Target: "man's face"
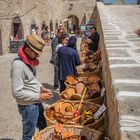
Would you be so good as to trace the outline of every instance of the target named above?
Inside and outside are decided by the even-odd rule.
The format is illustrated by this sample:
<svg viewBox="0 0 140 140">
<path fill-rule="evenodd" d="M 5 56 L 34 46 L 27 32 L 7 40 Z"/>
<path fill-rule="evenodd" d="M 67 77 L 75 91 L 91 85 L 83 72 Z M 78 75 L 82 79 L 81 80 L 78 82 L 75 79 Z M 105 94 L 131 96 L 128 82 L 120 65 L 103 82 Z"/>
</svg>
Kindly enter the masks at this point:
<svg viewBox="0 0 140 140">
<path fill-rule="evenodd" d="M 96 31 L 93 27 L 92 32 L 93 33 L 97 32 Z"/>
<path fill-rule="evenodd" d="M 26 48 L 25 50 L 26 54 L 29 59 L 33 59 L 33 60 L 37 59 L 38 56 L 39 58 L 39 55 L 31 49 L 30 48 Z"/>
</svg>

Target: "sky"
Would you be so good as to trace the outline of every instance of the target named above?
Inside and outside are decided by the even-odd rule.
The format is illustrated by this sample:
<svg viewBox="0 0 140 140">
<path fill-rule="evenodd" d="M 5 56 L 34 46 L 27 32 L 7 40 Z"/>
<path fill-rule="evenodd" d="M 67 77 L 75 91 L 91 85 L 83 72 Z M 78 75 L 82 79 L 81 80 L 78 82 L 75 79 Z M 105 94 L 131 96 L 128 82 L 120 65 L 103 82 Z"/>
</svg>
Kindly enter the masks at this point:
<svg viewBox="0 0 140 140">
<path fill-rule="evenodd" d="M 136 4 L 137 2 L 137 0 L 125 0 L 126 3 L 131 4 Z M 118 0 L 102 0 L 106 3 L 114 3 Z"/>
</svg>

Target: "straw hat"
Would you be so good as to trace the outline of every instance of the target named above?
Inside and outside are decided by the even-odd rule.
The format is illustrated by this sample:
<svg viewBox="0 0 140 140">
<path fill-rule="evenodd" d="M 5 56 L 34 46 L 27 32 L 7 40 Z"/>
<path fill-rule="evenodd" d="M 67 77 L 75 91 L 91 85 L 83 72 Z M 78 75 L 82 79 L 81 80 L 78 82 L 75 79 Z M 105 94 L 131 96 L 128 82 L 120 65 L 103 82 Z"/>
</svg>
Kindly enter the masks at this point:
<svg viewBox="0 0 140 140">
<path fill-rule="evenodd" d="M 32 50 L 38 54 L 42 53 L 43 47 L 45 46 L 45 42 L 44 41 L 40 36 L 36 35 L 30 35 L 26 37 L 26 42 Z"/>
</svg>

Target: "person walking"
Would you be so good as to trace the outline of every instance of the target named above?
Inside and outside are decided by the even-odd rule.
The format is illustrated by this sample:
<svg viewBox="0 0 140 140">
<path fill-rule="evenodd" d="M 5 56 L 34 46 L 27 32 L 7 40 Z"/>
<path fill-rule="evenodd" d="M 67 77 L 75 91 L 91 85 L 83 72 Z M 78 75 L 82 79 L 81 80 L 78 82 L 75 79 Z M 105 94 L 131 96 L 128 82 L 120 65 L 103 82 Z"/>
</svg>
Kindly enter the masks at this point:
<svg viewBox="0 0 140 140">
<path fill-rule="evenodd" d="M 86 41 L 88 42 L 89 50 L 93 52 L 96 52 L 98 49 L 98 45 L 99 41 L 100 37 L 99 39 L 99 34 L 96 29 L 96 27 L 91 27 L 91 34 Z"/>
<path fill-rule="evenodd" d="M 55 55 L 54 68 L 54 89 L 58 89 L 59 87 L 59 60 L 57 52 L 59 49 L 60 48 L 67 45 L 68 44 L 69 36 L 68 34 L 64 33 L 62 34 L 61 35 L 59 39 L 58 38 L 58 43 L 59 43 L 56 47 L 55 51 Z"/>
<path fill-rule="evenodd" d="M 52 41 L 51 46 L 52 50 L 52 54 L 50 62 L 52 64 L 56 63 L 54 62 L 55 60 L 55 54 L 56 46 L 60 43 L 58 41 L 60 37 L 63 32 L 63 30 L 62 29 L 58 29 L 57 33 L 56 33 L 55 37 Z"/>
<path fill-rule="evenodd" d="M 58 52 L 57 52 L 59 60 L 59 72 L 60 88 L 60 92 L 64 91 L 66 87 L 64 83 L 64 82 L 66 79 L 67 75 L 72 74 L 70 75 L 77 76 L 77 73 L 76 66 L 80 65 L 80 59 L 78 53 L 78 52 L 75 48 L 77 39 L 74 38 L 77 38 L 73 36 L 71 37 L 70 37 L 68 41 L 68 45 L 66 46 L 64 46 L 58 49 Z"/>
<path fill-rule="evenodd" d="M 36 127 L 40 130 L 45 129 L 46 125 L 45 119 L 43 115 L 44 109 L 42 103 L 44 101 L 51 99 L 53 96 L 52 92 L 48 89 L 45 88 L 36 78 L 36 68 L 39 64 L 39 60 L 37 59 L 42 51 L 43 48 L 45 44 L 44 40 L 39 36 L 37 35 L 28 35 L 23 46 L 19 48 L 18 52 L 18 56 L 14 59 L 11 65 L 11 69 L 12 89 L 12 94 L 13 96 L 16 100 L 19 112 L 21 114 L 22 118 L 23 131 L 22 140 L 31 140 L 33 135 L 34 135 Z"/>
<path fill-rule="evenodd" d="M 49 39 L 50 39 L 49 36 L 48 26 L 45 26 L 42 31 L 41 34 L 41 36 L 45 42 L 46 43 L 48 43 Z"/>
</svg>

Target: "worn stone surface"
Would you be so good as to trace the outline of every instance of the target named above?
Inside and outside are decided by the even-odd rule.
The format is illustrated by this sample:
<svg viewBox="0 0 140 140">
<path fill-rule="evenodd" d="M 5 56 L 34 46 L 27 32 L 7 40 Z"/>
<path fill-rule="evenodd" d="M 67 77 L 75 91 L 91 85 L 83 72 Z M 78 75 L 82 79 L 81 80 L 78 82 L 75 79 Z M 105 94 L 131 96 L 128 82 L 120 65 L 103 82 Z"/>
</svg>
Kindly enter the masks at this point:
<svg viewBox="0 0 140 140">
<path fill-rule="evenodd" d="M 127 58 L 129 59 L 126 59 L 120 57 L 120 59 L 117 59 L 113 58 L 115 59 L 110 59 L 109 61 L 110 65 L 113 64 L 137 64 L 137 62 L 133 59 L 129 58 L 131 59 Z"/>
<path fill-rule="evenodd" d="M 102 51 L 103 71 L 103 77 L 106 87 L 107 97 L 108 115 L 107 119 L 109 123 L 108 126 L 108 133 L 112 140 L 139 140 L 140 138 L 140 91 L 140 53 L 139 49 L 140 43 L 140 38 L 133 31 L 140 28 L 139 24 L 140 20 L 140 13 L 139 6 L 135 5 L 103 5 L 102 3 L 98 3 L 98 12 L 99 10 L 98 17 L 98 31 L 104 34 L 100 34 L 101 38 L 100 43 L 100 47 Z M 100 26 L 102 26 L 103 31 L 100 30 Z"/>
</svg>

